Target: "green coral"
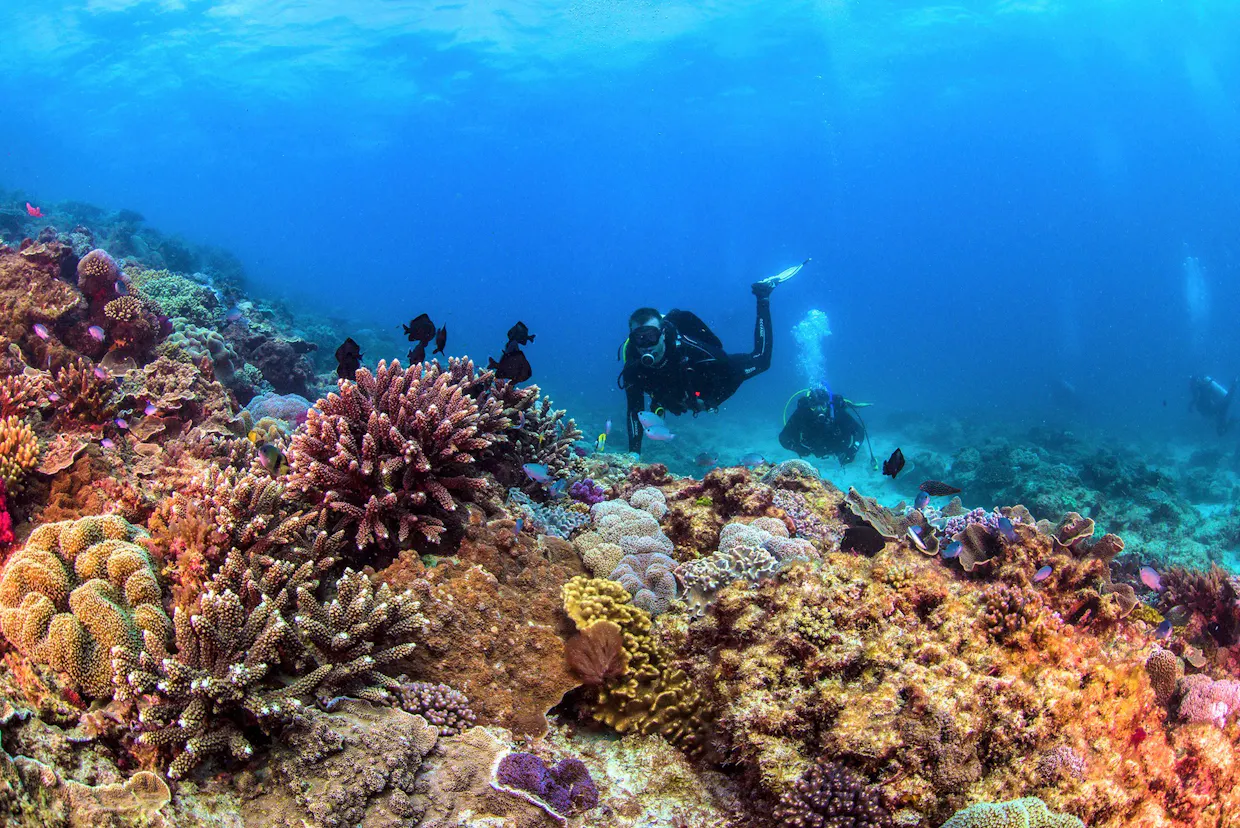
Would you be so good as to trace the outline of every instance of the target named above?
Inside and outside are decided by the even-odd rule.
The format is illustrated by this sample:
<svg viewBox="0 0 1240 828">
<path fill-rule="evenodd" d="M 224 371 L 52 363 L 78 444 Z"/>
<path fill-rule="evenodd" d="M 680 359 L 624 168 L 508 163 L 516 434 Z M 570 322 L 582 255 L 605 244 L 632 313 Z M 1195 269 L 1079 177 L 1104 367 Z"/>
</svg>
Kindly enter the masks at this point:
<svg viewBox="0 0 1240 828">
<path fill-rule="evenodd" d="M 1000 803 L 978 803 L 958 812 L 945 823 L 941 828 L 1084 828 L 1084 823 L 1075 816 L 1052 812 L 1040 798 L 1032 797 Z"/>
<path fill-rule="evenodd" d="M 581 631 L 602 620 L 610 621 L 621 628 L 628 670 L 615 680 L 600 687 L 592 712 L 593 717 L 622 733 L 637 732 L 646 735 L 657 734 L 688 751 L 703 747 L 706 728 L 703 702 L 685 673 L 671 665 L 672 655 L 654 638 L 650 613 L 631 604 L 631 596 L 622 585 L 607 579 L 593 579 L 577 576 L 562 587 L 565 611 Z"/>
<path fill-rule="evenodd" d="M 125 271 L 141 296 L 156 303 L 166 317 L 182 317 L 199 326 L 211 327 L 218 323 L 223 315 L 218 298 L 211 289 L 182 275 L 165 270 L 153 270 L 129 267 Z"/>
</svg>

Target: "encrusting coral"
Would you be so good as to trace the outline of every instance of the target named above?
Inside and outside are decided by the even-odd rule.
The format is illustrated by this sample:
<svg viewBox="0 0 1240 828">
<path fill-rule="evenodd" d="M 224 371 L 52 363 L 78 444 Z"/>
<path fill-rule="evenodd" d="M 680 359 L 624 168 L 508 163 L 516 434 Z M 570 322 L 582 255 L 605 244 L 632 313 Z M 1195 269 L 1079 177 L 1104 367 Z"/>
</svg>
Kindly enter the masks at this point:
<svg viewBox="0 0 1240 828">
<path fill-rule="evenodd" d="M 114 658 L 120 653 L 136 654 L 143 634 L 161 638 L 170 626 L 161 604 L 161 592 L 152 563 L 145 549 L 136 544 L 146 533 L 118 517 L 91 517 L 39 526 L 21 549 L 9 561 L 0 580 L 0 622 L 6 638 L 24 654 L 68 675 L 74 688 L 91 697 L 102 698 L 113 694 Z"/>
<path fill-rule="evenodd" d="M 706 709 L 687 675 L 672 664 L 672 654 L 661 646 L 652 633 L 649 613 L 632 605 L 629 593 L 618 583 L 604 579 L 576 577 L 563 586 L 564 610 L 582 632 L 601 622 L 612 622 L 621 629 L 627 662 L 625 671 L 618 677 L 598 686 L 596 699 L 589 709 L 592 716 L 621 732 L 656 733 L 689 751 L 705 749 L 708 731 L 705 718 Z"/>
<path fill-rule="evenodd" d="M 432 542 L 446 530 L 443 520 L 431 511 L 452 512 L 457 506 L 455 495 L 469 496 L 487 487 L 476 466 L 477 454 L 501 438 L 500 432 L 507 422 L 492 399 L 480 404 L 466 393 L 464 383 L 475 379 L 472 363 L 453 363 L 446 371 L 436 362 L 415 364 L 407 369 L 395 362 L 380 362 L 374 374 L 362 368 L 354 381 L 340 381 L 339 389 L 312 408 L 305 425 L 295 433 L 289 453 L 290 485 L 338 515 L 343 526 L 348 526 L 357 546 L 404 547 L 415 529 Z"/>
</svg>

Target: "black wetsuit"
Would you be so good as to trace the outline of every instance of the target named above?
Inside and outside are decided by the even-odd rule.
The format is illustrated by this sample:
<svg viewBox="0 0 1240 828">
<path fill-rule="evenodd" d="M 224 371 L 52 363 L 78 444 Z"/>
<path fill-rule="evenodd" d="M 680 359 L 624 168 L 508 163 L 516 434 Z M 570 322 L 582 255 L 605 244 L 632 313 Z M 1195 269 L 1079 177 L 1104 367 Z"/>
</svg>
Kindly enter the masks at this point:
<svg viewBox="0 0 1240 828">
<path fill-rule="evenodd" d="M 850 463 L 855 457 L 865 437 L 864 426 L 841 396 L 835 395 L 832 399 L 833 406 L 813 406 L 808 397 L 801 397 L 793 413 L 779 434 L 779 441 L 784 448 L 795 452 L 800 456 L 812 455 L 820 457 L 836 456 L 842 464 Z"/>
<path fill-rule="evenodd" d="M 771 322 L 769 297 L 758 297 L 753 350 L 750 354 L 726 354 L 720 341 L 694 313 L 672 309 L 662 318 L 666 351 L 663 363 L 651 366 L 642 365 L 637 348 L 630 341 L 624 353 L 624 365 L 619 380 L 627 395 L 627 415 L 626 420 L 629 452 L 640 452 L 644 432 L 637 415 L 645 409 L 645 396 L 649 394 L 653 410 L 660 408 L 671 414 L 696 413 L 715 409 L 736 392 L 742 382 L 768 369 L 771 363 Z"/>
<path fill-rule="evenodd" d="M 1215 421 L 1218 432 L 1221 436 L 1230 428 L 1231 423 L 1228 419 L 1229 407 L 1237 389 L 1238 380 L 1233 380 L 1229 388 L 1225 389 L 1209 376 L 1199 377 L 1193 376 L 1190 380 L 1190 402 L 1189 409 Z"/>
</svg>

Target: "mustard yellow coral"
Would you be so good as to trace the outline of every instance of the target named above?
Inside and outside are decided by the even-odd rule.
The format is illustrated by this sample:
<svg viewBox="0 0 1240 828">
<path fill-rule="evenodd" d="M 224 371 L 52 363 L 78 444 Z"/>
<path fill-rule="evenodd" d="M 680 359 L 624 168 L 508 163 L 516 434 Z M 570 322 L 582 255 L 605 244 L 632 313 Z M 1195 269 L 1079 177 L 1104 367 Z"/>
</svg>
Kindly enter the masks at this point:
<svg viewBox="0 0 1240 828">
<path fill-rule="evenodd" d="M 581 631 L 600 621 L 610 621 L 620 627 L 629 668 L 623 675 L 601 687 L 591 715 L 622 733 L 635 731 L 644 735 L 657 734 L 686 749 L 701 748 L 706 727 L 702 717 L 704 705 L 684 672 L 671 666 L 671 654 L 661 646 L 651 632 L 651 617 L 646 611 L 632 605 L 628 590 L 612 580 L 577 576 L 562 587 L 565 611 Z"/>
<path fill-rule="evenodd" d="M 29 425 L 16 416 L 8 416 L 0 420 L 0 478 L 11 491 L 29 470 L 38 465 L 40 450 L 37 438 Z"/>
<path fill-rule="evenodd" d="M 136 652 L 146 631 L 165 638 L 171 625 L 161 605 L 161 590 L 147 551 L 134 542 L 146 534 L 116 515 L 46 524 L 35 529 L 25 546 L 11 557 L 0 579 L 0 630 L 22 653 L 68 675 L 76 689 L 91 697 L 110 697 L 113 684 L 113 647 Z"/>
</svg>

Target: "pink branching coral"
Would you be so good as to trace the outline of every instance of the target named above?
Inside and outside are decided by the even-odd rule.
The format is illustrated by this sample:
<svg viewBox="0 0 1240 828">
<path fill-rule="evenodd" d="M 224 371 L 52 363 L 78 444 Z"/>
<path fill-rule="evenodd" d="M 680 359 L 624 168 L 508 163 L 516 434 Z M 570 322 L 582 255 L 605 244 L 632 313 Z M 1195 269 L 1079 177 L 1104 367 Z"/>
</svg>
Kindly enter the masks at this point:
<svg viewBox="0 0 1240 828">
<path fill-rule="evenodd" d="M 477 455 L 501 438 L 500 430 L 508 425 L 495 400 L 484 397 L 480 405 L 465 389 L 477 379 L 471 361 L 451 361 L 446 371 L 436 363 L 420 363 L 404 369 L 398 361 L 379 363 L 375 373 L 362 369 L 354 381 L 340 381 L 339 391 L 319 401 L 309 413 L 306 424 L 295 433 L 289 452 L 291 488 L 319 498 L 320 505 L 341 515 L 343 525 L 356 525 L 355 541 L 358 546 L 405 544 L 414 528 L 434 543 L 446 528 L 440 519 L 427 513 L 435 507 L 448 513 L 456 509 L 455 493 L 469 495 L 487 486 L 475 468 Z"/>
</svg>

